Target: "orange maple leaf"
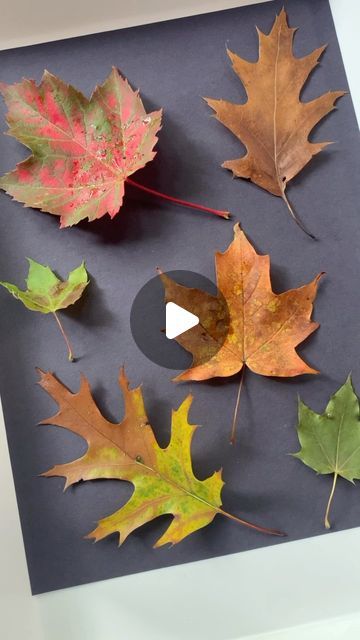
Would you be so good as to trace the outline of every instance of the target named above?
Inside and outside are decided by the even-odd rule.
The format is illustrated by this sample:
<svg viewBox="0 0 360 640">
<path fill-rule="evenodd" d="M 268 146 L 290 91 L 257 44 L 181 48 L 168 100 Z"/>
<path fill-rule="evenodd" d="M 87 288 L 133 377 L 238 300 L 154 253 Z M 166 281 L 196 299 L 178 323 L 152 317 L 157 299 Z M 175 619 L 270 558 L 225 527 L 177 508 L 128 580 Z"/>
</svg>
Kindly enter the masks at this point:
<svg viewBox="0 0 360 640">
<path fill-rule="evenodd" d="M 209 314 L 210 306 L 214 317 L 223 317 L 222 305 L 225 298 L 228 308 L 228 330 L 226 338 L 218 350 L 211 348 L 218 338 L 218 323 L 201 323 L 175 338 L 177 342 L 193 355 L 192 367 L 177 376 L 176 381 L 201 381 L 216 377 L 227 377 L 242 371 L 246 366 L 255 373 L 266 376 L 291 377 L 303 374 L 315 374 L 319 372 L 307 364 L 296 352 L 296 347 L 319 327 L 318 323 L 310 320 L 319 280 L 324 273 L 319 274 L 307 285 L 278 294 L 272 291 L 270 276 L 270 259 L 268 255 L 258 255 L 238 224 L 234 228 L 234 240 L 225 252 L 215 254 L 216 275 L 219 294 L 217 298 L 206 293 L 179 285 L 165 274 L 160 275 L 165 287 L 166 302 L 173 301 L 201 318 Z M 212 358 L 206 360 L 206 353 L 215 352 Z"/>
</svg>

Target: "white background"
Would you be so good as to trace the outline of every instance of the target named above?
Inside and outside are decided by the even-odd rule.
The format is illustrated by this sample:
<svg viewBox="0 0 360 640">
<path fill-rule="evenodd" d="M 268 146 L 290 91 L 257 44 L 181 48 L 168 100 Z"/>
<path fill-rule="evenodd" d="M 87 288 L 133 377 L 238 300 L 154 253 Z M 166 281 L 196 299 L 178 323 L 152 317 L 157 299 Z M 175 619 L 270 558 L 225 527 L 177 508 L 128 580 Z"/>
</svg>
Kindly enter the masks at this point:
<svg viewBox="0 0 360 640">
<path fill-rule="evenodd" d="M 353 530 L 211 560 L 179 566 L 32 597 L 30 591 L 4 428 L 0 421 L 0 636 L 5 640 L 158 640 L 236 640 L 245 638 L 275 640 L 359 640 L 360 631 L 360 529 Z M 104 0 L 62 0 L 56 3 L 48 0 L 15 0 L 6 3 L 2 0 L 0 28 L 0 49 L 72 36 L 247 4 L 252 2 L 238 0 L 234 2 L 214 0 Z M 359 36 L 360 8 L 358 0 L 330 0 L 354 102 L 360 119 Z M 338 616 L 330 621 L 323 620 Z"/>
</svg>

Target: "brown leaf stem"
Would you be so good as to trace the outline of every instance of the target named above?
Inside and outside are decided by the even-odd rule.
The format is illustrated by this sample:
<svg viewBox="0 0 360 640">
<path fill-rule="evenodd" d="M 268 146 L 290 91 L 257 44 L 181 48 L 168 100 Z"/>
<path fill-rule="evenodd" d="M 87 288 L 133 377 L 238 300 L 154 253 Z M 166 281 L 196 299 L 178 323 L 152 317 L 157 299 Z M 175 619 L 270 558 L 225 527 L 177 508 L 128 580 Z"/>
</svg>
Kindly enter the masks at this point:
<svg viewBox="0 0 360 640">
<path fill-rule="evenodd" d="M 236 402 L 234 411 L 232 424 L 230 440 L 230 444 L 234 445 L 236 442 L 236 426 L 239 408 L 240 406 L 240 400 L 242 388 L 245 376 L 245 370 L 246 366 L 244 363 L 240 374 L 240 380 L 239 385 Z"/>
<path fill-rule="evenodd" d="M 317 240 L 316 236 L 309 232 L 300 220 L 296 215 L 287 197 L 284 189 L 283 188 L 282 194 L 282 198 L 286 205 L 289 211 L 291 216 L 295 222 L 304 233 L 314 240 Z"/>
<path fill-rule="evenodd" d="M 230 215 L 229 211 L 218 210 L 200 205 L 167 195 L 138 183 L 127 177 L 126 182 L 132 186 L 152 195 L 163 199 L 179 205 L 205 212 L 213 214 L 226 219 L 229 219 Z"/>
<path fill-rule="evenodd" d="M 339 475 L 335 472 L 331 491 L 327 505 L 325 516 L 324 523 L 326 529 L 330 529 L 331 525 L 330 524 L 329 518 L 329 514 L 336 486 L 337 479 Z"/>
<path fill-rule="evenodd" d="M 71 345 L 60 320 L 56 312 L 54 310 L 53 315 L 56 321 L 66 344 L 68 351 L 68 358 L 70 362 L 74 362 L 75 359 L 73 353 Z"/>
<path fill-rule="evenodd" d="M 265 534 L 279 536 L 284 538 L 287 534 L 278 530 L 270 528 L 263 527 L 259 525 L 254 524 L 250 522 L 239 518 L 221 509 L 217 509 L 218 513 L 232 520 L 237 523 L 257 531 Z"/>
</svg>

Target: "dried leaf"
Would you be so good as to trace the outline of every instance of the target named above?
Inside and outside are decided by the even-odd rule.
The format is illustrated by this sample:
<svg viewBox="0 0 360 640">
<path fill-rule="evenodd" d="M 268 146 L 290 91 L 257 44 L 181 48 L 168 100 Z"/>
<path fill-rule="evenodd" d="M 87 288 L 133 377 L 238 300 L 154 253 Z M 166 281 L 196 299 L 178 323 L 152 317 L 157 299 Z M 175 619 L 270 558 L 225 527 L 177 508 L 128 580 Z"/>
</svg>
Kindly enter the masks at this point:
<svg viewBox="0 0 360 640">
<path fill-rule="evenodd" d="M 296 351 L 296 347 L 318 328 L 319 324 L 310 320 L 319 280 L 323 274 L 318 275 L 307 285 L 279 294 L 273 293 L 270 278 L 270 257 L 258 255 L 237 223 L 234 228 L 234 240 L 225 252 L 215 254 L 215 264 L 218 287 L 228 306 L 229 326 L 227 337 L 219 350 L 208 360 L 204 356 L 217 338 L 218 327 L 202 323 L 175 338 L 177 342 L 193 355 L 192 367 L 179 375 L 175 381 L 205 380 L 215 377 L 228 377 L 240 372 L 246 366 L 255 373 L 266 376 L 291 377 L 303 374 L 315 374 L 319 372 L 307 365 Z M 215 304 L 222 305 L 222 297 L 217 299 L 204 292 L 179 285 L 163 273 L 161 277 L 165 288 L 166 303 L 172 301 L 198 316 L 222 317 Z"/>
<path fill-rule="evenodd" d="M 79 392 L 74 394 L 70 391 L 50 373 L 41 373 L 41 385 L 60 407 L 57 414 L 41 423 L 63 427 L 82 437 L 88 444 L 87 452 L 80 458 L 68 463 L 57 465 L 42 475 L 49 477 L 62 475 L 66 480 L 65 488 L 75 483 L 99 478 L 124 480 L 134 484 L 134 491 L 128 502 L 114 513 L 100 520 L 96 528 L 87 537 L 98 541 L 113 533 L 119 533 L 119 543 L 122 544 L 132 531 L 161 515 L 170 514 L 174 517 L 166 531 L 156 543 L 156 547 L 169 543 L 176 544 L 193 532 L 209 524 L 219 514 L 264 533 L 283 535 L 279 532 L 256 526 L 227 513 L 220 508 L 223 483 L 220 470 L 205 480 L 198 480 L 193 473 L 191 455 L 191 442 L 197 427 L 188 423 L 188 413 L 193 398 L 189 395 L 172 415 L 171 440 L 165 449 L 159 448 L 145 411 L 141 388 L 131 389 L 123 370 L 119 379 L 125 402 L 125 416 L 120 424 L 112 424 L 102 416 L 93 399 L 87 379 L 83 375 Z"/>
<path fill-rule="evenodd" d="M 247 102 L 243 104 L 236 104 L 222 100 L 206 99 L 210 107 L 214 109 L 216 118 L 234 134 L 246 146 L 246 153 L 242 158 L 224 162 L 222 166 L 232 171 L 234 176 L 250 180 L 270 193 L 283 198 L 287 205 L 291 214 L 304 230 L 295 215 L 287 199 L 285 191 L 288 182 L 294 178 L 312 158 L 330 143 L 326 142 L 311 143 L 308 138 L 315 125 L 334 108 L 336 100 L 347 92 L 341 91 L 331 91 L 309 102 L 302 102 L 299 97 L 304 85 L 326 47 L 322 46 L 303 58 L 294 57 L 292 48 L 295 29 L 288 27 L 286 11 L 283 9 L 276 18 L 271 32 L 267 35 L 258 30 L 259 42 L 259 57 L 256 63 L 249 62 L 228 51 L 235 72 L 242 82 L 247 94 Z"/>
<path fill-rule="evenodd" d="M 7 282 L 0 282 L 0 285 L 7 289 L 15 298 L 19 300 L 30 310 L 46 314 L 52 313 L 54 316 L 67 345 L 68 349 L 69 360 L 73 361 L 74 358 L 70 344 L 56 311 L 64 309 L 75 303 L 82 295 L 89 282 L 87 273 L 84 262 L 68 274 L 68 279 L 64 281 L 60 280 L 50 268 L 39 263 L 29 258 L 29 272 L 26 281 L 27 288 L 25 291 L 20 289 L 15 285 Z"/>
<path fill-rule="evenodd" d="M 297 432 L 301 446 L 301 450 L 293 455 L 319 474 L 334 474 L 331 492 L 326 510 L 324 523 L 326 528 L 330 528 L 329 513 L 338 477 L 340 476 L 353 483 L 354 479 L 360 479 L 360 423 L 359 400 L 354 391 L 350 374 L 345 383 L 331 398 L 323 414 L 319 414 L 313 411 L 299 399 Z"/>
</svg>

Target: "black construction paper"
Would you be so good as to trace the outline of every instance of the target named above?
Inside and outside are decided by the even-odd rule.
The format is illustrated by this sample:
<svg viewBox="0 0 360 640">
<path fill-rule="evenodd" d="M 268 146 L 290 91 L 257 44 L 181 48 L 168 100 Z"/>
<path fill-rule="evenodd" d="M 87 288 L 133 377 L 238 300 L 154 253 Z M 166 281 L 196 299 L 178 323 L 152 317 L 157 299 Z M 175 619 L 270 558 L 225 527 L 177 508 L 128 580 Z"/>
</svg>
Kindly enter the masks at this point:
<svg viewBox="0 0 360 640">
<path fill-rule="evenodd" d="M 157 264 L 165 270 L 189 269 L 214 279 L 214 251 L 226 249 L 233 236 L 231 222 L 169 204 L 128 187 L 124 207 L 113 221 L 108 218 L 59 231 L 59 218 L 26 208 L 0 193 L 1 254 L 0 279 L 22 284 L 27 272 L 26 255 L 49 265 L 63 277 L 84 258 L 92 279 L 83 301 L 61 315 L 80 360 L 69 365 L 62 339 L 53 318 L 30 312 L 4 290 L 0 290 L 0 388 L 24 540 L 33 594 L 98 580 L 280 543 L 279 539 L 258 534 L 217 516 L 213 523 L 172 548 L 152 549 L 166 524 L 162 518 L 133 533 L 119 549 L 115 535 L 97 544 L 83 539 L 99 519 L 117 509 L 131 493 L 131 485 L 115 481 L 86 482 L 62 492 L 64 480 L 37 477 L 54 464 L 72 460 L 85 450 L 85 443 L 68 431 L 36 424 L 54 413 L 55 404 L 37 385 L 36 366 L 53 371 L 72 391 L 78 388 L 80 371 L 88 376 L 101 410 L 111 419 L 120 420 L 124 406 L 117 383 L 118 368 L 124 363 L 132 385 L 142 383 L 149 419 L 162 446 L 168 442 L 171 407 L 177 407 L 190 390 L 196 395 L 191 412 L 192 422 L 203 425 L 195 435 L 193 447 L 194 470 L 201 479 L 223 466 L 225 510 L 267 526 L 283 529 L 292 540 L 324 533 L 322 522 L 332 478 L 319 476 L 287 454 L 298 449 L 296 433 L 297 393 L 314 409 L 320 411 L 352 369 L 355 386 L 360 393 L 360 298 L 359 135 L 350 95 L 340 100 L 337 109 L 314 130 L 313 139 L 336 141 L 318 156 L 290 184 L 287 192 L 299 215 L 319 240 L 311 241 L 292 222 L 283 202 L 248 182 L 234 178 L 220 166 L 224 160 L 241 156 L 242 144 L 213 117 L 202 96 L 242 101 L 245 93 L 226 56 L 226 47 L 251 60 L 256 60 L 258 43 L 255 25 L 268 32 L 283 2 L 274 2 L 30 47 L 0 52 L 1 81 L 16 82 L 23 76 L 39 80 L 45 67 L 89 95 L 96 84 L 102 82 L 115 64 L 135 87 L 139 87 L 147 110 L 164 107 L 164 120 L 155 158 L 135 179 L 169 194 L 231 211 L 259 252 L 271 254 L 273 287 L 277 292 L 304 284 L 322 270 L 328 273 L 320 286 L 314 317 L 322 327 L 302 345 L 298 352 L 322 374 L 292 379 L 268 379 L 247 372 L 242 396 L 237 446 L 227 444 L 239 378 L 178 385 L 171 383 L 172 372 L 147 361 L 132 339 L 129 324 L 131 303 L 144 283 L 154 276 Z M 328 0 L 286 1 L 290 24 L 300 28 L 295 37 L 295 54 L 301 57 L 326 42 L 328 48 L 301 95 L 305 101 L 329 90 L 348 89 Z M 360 526 L 360 488 L 340 479 L 333 507 L 333 530 Z M 2 174 L 29 154 L 12 137 L 0 136 L 0 169 Z M 5 130 L 5 106 L 1 102 L 1 130 Z"/>
</svg>

